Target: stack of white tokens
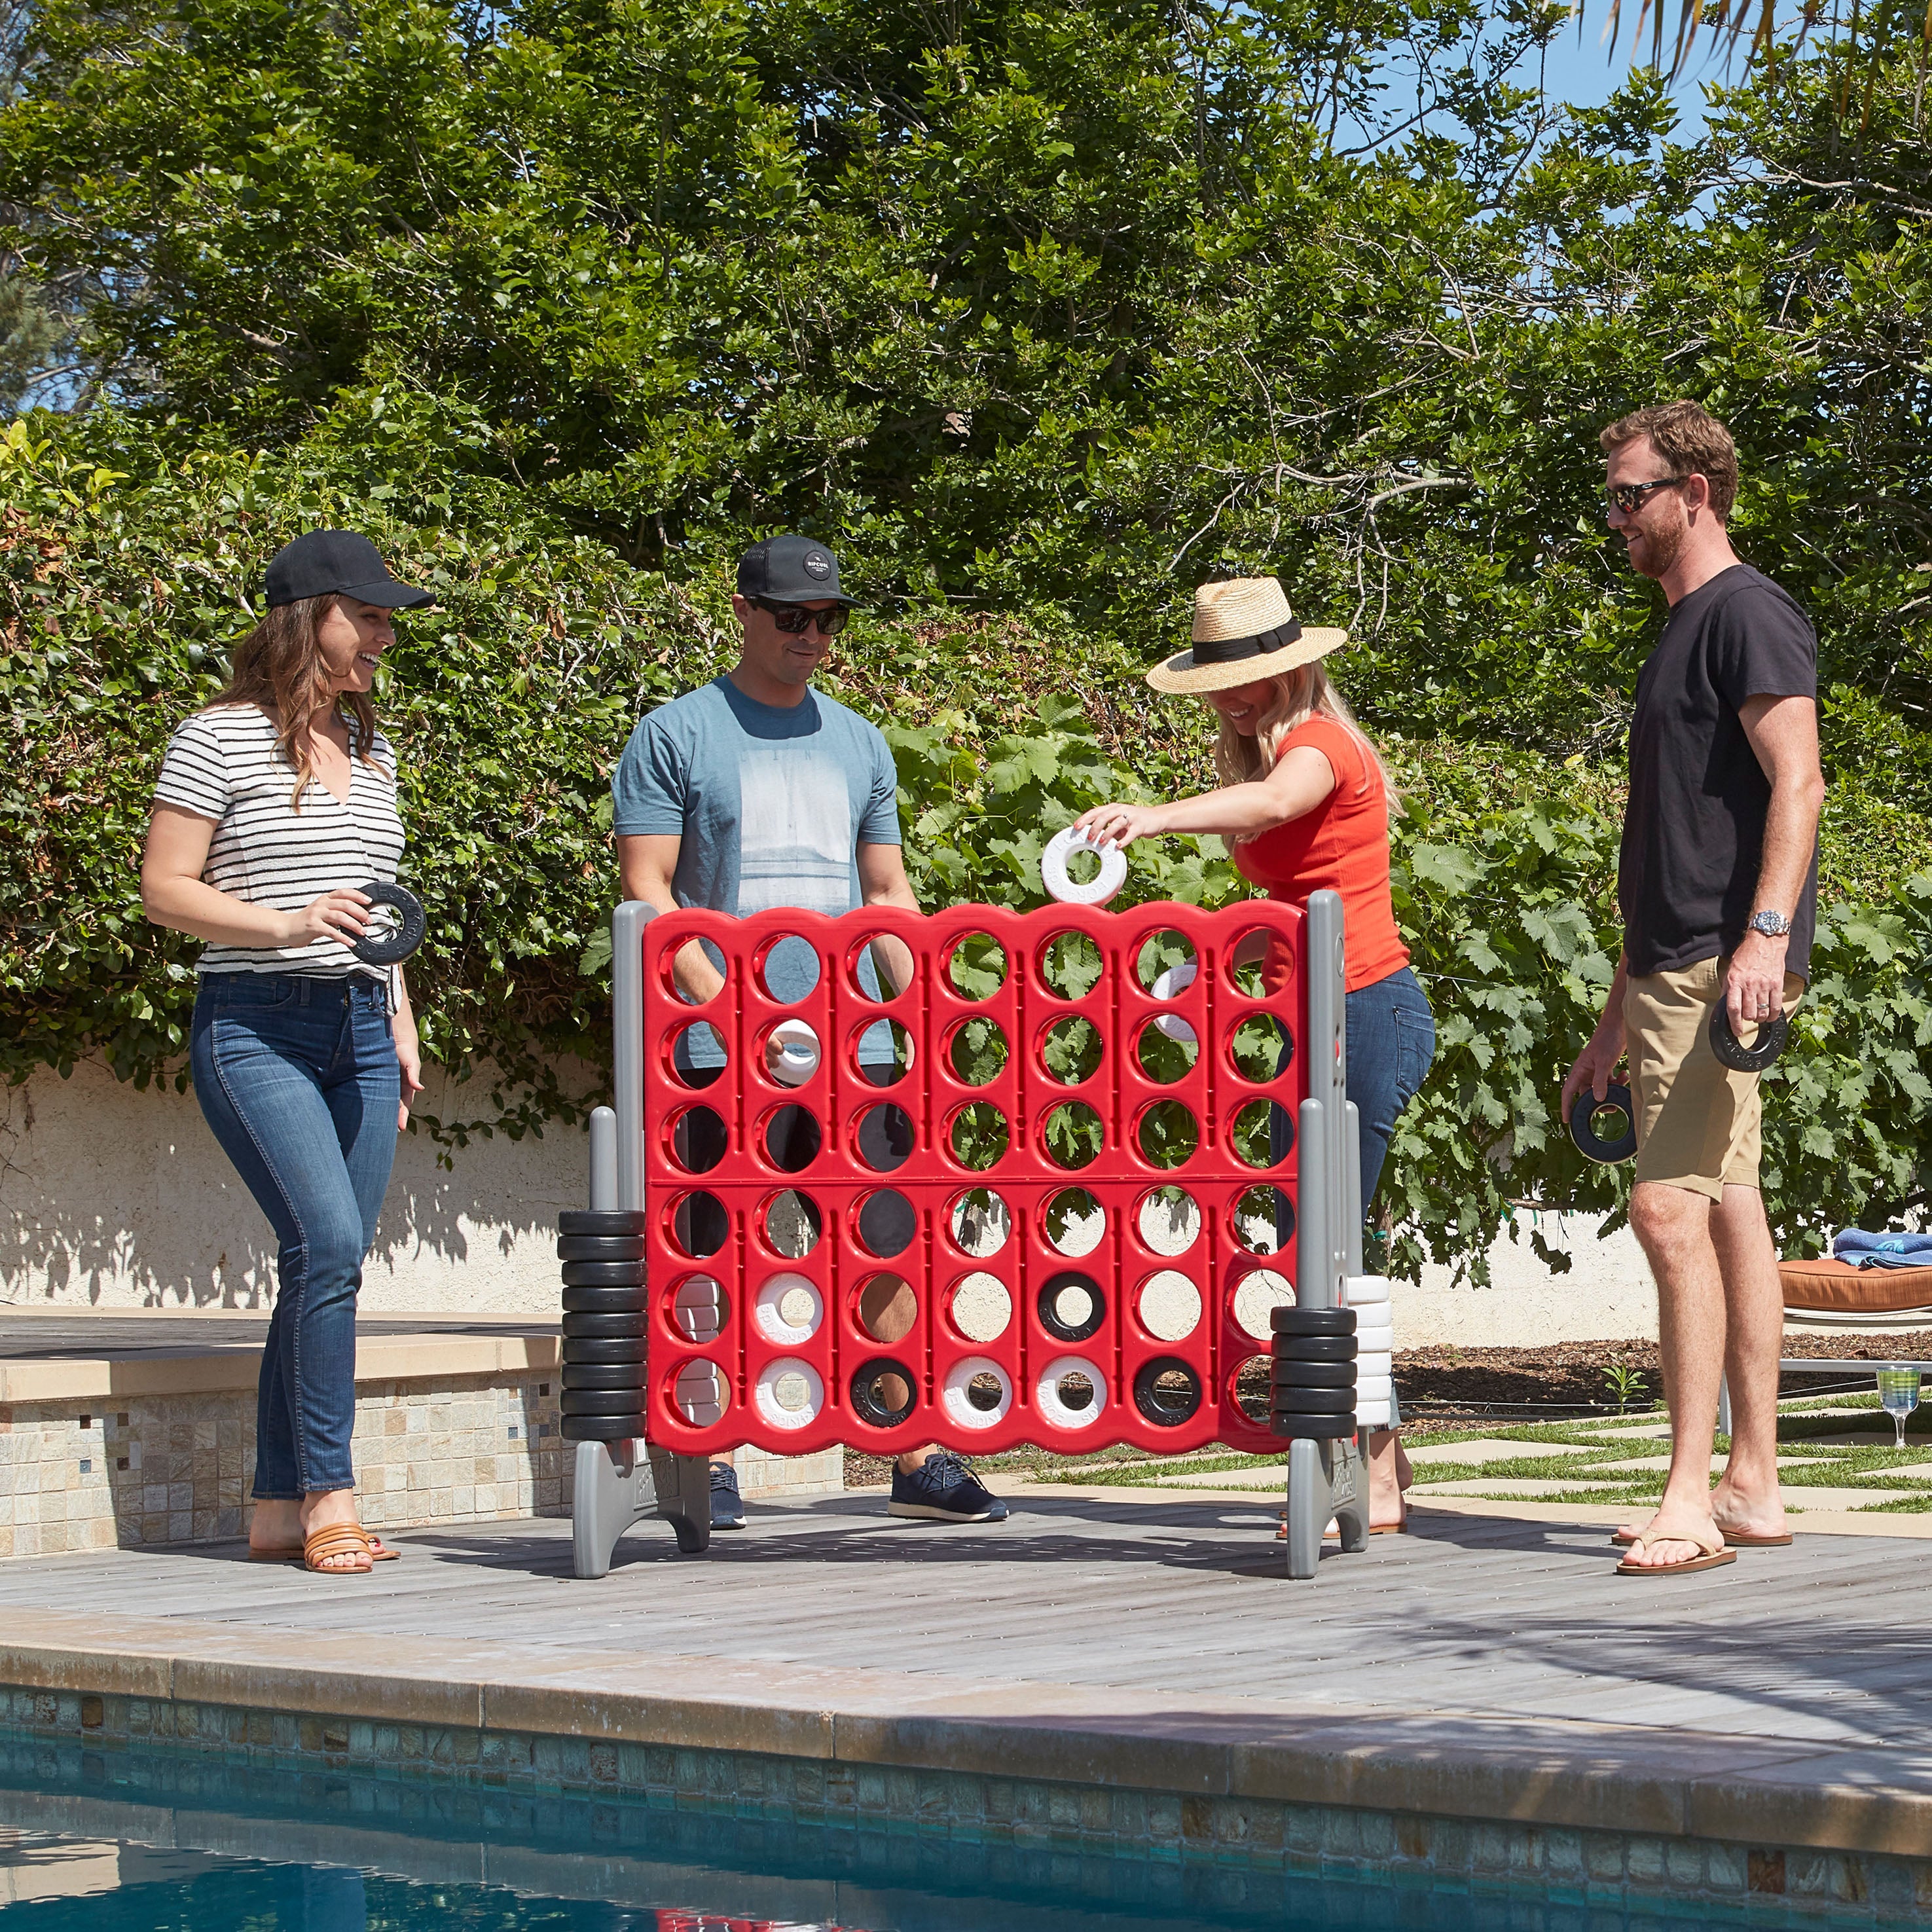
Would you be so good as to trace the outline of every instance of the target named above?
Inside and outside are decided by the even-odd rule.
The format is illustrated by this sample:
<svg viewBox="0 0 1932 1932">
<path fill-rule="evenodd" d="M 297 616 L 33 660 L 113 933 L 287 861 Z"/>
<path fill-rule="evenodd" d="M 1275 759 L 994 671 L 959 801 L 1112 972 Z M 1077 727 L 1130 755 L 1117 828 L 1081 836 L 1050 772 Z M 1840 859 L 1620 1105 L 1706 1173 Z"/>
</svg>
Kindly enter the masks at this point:
<svg viewBox="0 0 1932 1932">
<path fill-rule="evenodd" d="M 1390 1284 L 1386 1276 L 1351 1276 L 1346 1283 L 1346 1304 L 1357 1311 L 1357 1419 L 1363 1428 L 1388 1427 L 1391 1413 L 1393 1331 Z"/>
</svg>

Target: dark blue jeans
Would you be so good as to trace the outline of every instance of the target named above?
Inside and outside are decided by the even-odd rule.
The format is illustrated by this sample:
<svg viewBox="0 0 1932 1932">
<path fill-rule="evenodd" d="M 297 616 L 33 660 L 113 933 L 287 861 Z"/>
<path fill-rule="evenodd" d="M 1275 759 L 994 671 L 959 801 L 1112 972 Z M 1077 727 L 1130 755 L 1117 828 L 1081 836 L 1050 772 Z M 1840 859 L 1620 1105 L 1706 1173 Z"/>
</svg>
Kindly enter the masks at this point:
<svg viewBox="0 0 1932 1932">
<path fill-rule="evenodd" d="M 362 1269 L 390 1175 L 396 1143 L 400 1076 L 382 983 L 362 976 L 345 980 L 242 973 L 203 975 L 194 1016 L 190 1064 L 197 1100 L 217 1138 L 273 1227 L 279 1243 L 278 1288 L 259 1383 L 254 1497 L 274 1500 L 352 1486 L 356 1306 Z"/>
<path fill-rule="evenodd" d="M 1436 1030 L 1432 1010 L 1412 970 L 1407 968 L 1346 996 L 1346 1097 L 1357 1106 L 1363 1214 L 1367 1221 L 1394 1126 L 1426 1078 L 1435 1054 Z M 1292 1143 L 1291 1116 L 1278 1106 L 1270 1114 L 1271 1153 L 1276 1161 L 1286 1156 Z"/>
</svg>

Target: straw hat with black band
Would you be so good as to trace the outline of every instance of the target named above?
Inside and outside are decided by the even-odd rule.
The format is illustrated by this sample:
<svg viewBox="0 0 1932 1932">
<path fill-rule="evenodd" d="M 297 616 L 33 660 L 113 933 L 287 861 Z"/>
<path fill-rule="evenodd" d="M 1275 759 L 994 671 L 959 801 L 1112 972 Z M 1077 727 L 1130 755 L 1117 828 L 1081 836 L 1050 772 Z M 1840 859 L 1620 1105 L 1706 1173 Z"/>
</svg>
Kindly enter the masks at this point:
<svg viewBox="0 0 1932 1932">
<path fill-rule="evenodd" d="M 1202 585 L 1195 594 L 1191 650 L 1178 654 L 1145 674 L 1150 686 L 1163 693 L 1201 696 L 1276 676 L 1322 658 L 1348 641 L 1348 632 L 1340 628 L 1304 626 L 1295 619 L 1278 579 L 1270 577 L 1230 580 Z"/>
</svg>

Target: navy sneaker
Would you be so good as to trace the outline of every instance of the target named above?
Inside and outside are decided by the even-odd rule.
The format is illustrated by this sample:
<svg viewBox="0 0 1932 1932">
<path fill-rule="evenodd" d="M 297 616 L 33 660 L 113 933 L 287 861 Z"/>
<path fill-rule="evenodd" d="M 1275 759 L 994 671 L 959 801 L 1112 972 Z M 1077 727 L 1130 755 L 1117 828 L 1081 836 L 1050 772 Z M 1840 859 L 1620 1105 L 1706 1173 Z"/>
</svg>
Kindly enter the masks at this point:
<svg viewBox="0 0 1932 1932">
<path fill-rule="evenodd" d="M 1004 1520 L 1008 1514 L 1006 1506 L 982 1485 L 964 1459 L 955 1452 L 941 1450 L 934 1452 L 919 1469 L 909 1475 L 894 1467 L 888 1514 L 894 1516 L 959 1522 Z"/>
<path fill-rule="evenodd" d="M 710 1523 L 712 1529 L 739 1529 L 745 1527 L 745 1518 L 735 1468 L 729 1464 L 714 1462 L 710 1465 Z"/>
</svg>

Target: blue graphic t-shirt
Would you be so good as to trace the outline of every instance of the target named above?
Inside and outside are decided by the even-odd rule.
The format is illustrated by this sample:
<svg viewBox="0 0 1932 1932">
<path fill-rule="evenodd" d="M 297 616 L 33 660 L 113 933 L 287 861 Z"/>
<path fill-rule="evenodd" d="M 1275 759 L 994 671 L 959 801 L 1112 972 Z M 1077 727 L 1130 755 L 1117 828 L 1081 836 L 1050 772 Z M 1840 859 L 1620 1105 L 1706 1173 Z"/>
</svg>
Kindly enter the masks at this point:
<svg viewBox="0 0 1932 1932">
<path fill-rule="evenodd" d="M 781 709 L 754 701 L 722 676 L 648 714 L 634 730 L 613 778 L 614 826 L 619 836 L 679 836 L 682 841 L 672 888 L 679 904 L 740 916 L 782 906 L 837 916 L 863 904 L 856 850 L 860 844 L 901 844 L 895 766 L 882 734 L 872 724 L 825 694 L 808 689 L 798 706 Z M 804 944 L 776 948 L 764 971 L 774 997 L 797 997 L 812 989 L 818 970 L 816 951 Z M 724 1064 L 706 1030 L 691 1046 L 694 1066 Z"/>
</svg>

